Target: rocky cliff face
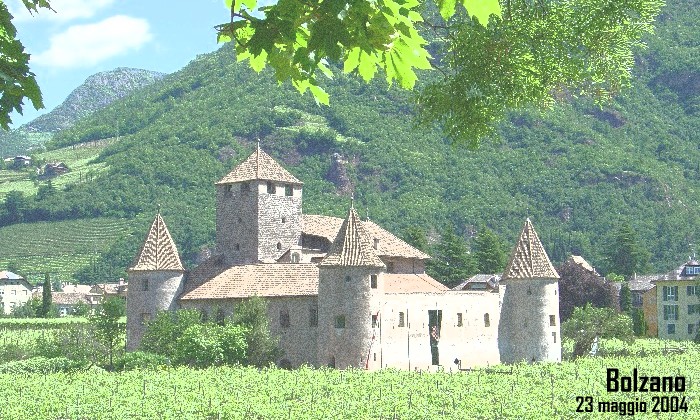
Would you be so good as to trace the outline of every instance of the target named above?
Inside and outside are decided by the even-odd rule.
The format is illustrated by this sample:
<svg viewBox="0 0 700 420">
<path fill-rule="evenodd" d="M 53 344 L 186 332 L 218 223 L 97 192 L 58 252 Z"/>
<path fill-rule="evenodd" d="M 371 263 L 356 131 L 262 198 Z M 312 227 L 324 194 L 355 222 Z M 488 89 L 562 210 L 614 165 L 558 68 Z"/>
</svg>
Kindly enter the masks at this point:
<svg viewBox="0 0 700 420">
<path fill-rule="evenodd" d="M 28 132 L 56 132 L 70 127 L 75 121 L 92 113 L 129 94 L 135 90 L 150 84 L 163 78 L 166 74 L 147 70 L 130 68 L 118 68 L 110 71 L 101 72 L 88 77 L 84 83 L 77 88 L 67 97 L 65 101 L 50 112 L 39 117 L 21 127 Z"/>
</svg>

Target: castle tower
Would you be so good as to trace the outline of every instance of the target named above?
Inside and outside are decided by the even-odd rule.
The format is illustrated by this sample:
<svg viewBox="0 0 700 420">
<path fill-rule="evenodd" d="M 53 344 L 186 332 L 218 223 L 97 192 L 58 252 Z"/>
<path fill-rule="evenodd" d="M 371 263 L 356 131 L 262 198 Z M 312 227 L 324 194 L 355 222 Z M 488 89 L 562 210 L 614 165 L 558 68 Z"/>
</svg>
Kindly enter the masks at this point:
<svg viewBox="0 0 700 420">
<path fill-rule="evenodd" d="M 552 265 L 535 231 L 531 221 L 527 219 L 504 272 L 500 284 L 505 287 L 498 330 L 499 334 L 498 344 L 501 362 L 508 363 L 546 361 L 556 362 L 561 361 L 561 346 L 559 308 L 558 274 Z"/>
<path fill-rule="evenodd" d="M 381 274 L 387 267 L 376 254 L 355 210 L 352 206 L 327 255 L 319 265 L 318 312 L 319 317 L 318 330 L 318 363 L 340 368 L 352 367 L 374 369 L 380 368 L 381 360 L 373 358 L 372 351 L 379 352 L 379 307 L 383 290 Z"/>
<path fill-rule="evenodd" d="M 134 266 L 128 269 L 127 316 L 127 350 L 135 350 L 139 345 L 145 329 L 145 323 L 159 311 L 175 309 L 176 299 L 182 289 L 184 268 L 181 262 L 174 242 L 161 215 L 157 214 L 142 246 Z"/>
<path fill-rule="evenodd" d="M 292 175 L 261 149 L 258 145 L 254 153 L 236 167 L 216 184 L 217 195 L 216 222 L 216 247 L 218 252 L 223 254 L 227 264 L 236 265 L 275 260 L 290 248 L 301 244 L 302 202 L 302 182 Z"/>
</svg>

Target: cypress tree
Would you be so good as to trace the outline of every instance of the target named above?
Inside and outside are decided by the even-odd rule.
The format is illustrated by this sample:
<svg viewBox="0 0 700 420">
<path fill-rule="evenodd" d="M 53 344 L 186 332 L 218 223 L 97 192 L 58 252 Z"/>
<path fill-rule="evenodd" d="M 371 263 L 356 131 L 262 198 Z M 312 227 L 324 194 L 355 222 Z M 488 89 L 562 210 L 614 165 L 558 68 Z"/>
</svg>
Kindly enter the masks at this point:
<svg viewBox="0 0 700 420">
<path fill-rule="evenodd" d="M 44 284 L 43 282 L 42 299 L 42 305 L 40 311 L 42 312 L 38 315 L 45 318 L 48 317 L 50 310 L 52 302 L 52 295 L 50 277 L 49 273 L 45 273 Z"/>
</svg>

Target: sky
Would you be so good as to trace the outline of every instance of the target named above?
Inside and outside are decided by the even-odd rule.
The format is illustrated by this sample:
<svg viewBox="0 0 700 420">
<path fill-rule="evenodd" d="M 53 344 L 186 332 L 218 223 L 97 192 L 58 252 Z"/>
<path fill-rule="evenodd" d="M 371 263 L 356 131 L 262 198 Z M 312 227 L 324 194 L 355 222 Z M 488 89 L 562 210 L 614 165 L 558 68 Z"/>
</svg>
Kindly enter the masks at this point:
<svg viewBox="0 0 700 420">
<path fill-rule="evenodd" d="M 43 8 L 33 16 L 27 12 L 20 0 L 6 0 L 21 41 L 30 55 L 30 69 L 35 75 L 43 95 L 45 109 L 35 111 L 29 100 L 25 99 L 24 116 L 15 112 L 11 116 L 15 128 L 55 108 L 90 75 L 120 67 L 130 67 L 170 73 L 179 70 L 198 55 L 216 50 L 221 45 L 216 43 L 215 25 L 226 22 L 230 16 L 222 0 L 49 0 L 56 13 Z"/>
</svg>

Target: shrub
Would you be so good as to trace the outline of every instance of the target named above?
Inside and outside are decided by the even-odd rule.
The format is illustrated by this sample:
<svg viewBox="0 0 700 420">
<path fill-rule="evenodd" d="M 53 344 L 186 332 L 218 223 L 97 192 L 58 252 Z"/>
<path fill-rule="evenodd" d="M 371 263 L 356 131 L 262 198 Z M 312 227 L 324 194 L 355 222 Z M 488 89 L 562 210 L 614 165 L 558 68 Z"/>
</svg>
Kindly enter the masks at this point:
<svg viewBox="0 0 700 420">
<path fill-rule="evenodd" d="M 29 359 L 10 362 L 0 365 L 0 373 L 7 374 L 18 374 L 31 373 L 48 374 L 60 372 L 69 372 L 86 366 L 81 363 L 73 361 L 64 357 L 50 358 L 39 356 Z"/>
<path fill-rule="evenodd" d="M 123 357 L 116 361 L 115 366 L 116 370 L 152 369 L 156 369 L 170 365 L 170 361 L 164 356 L 157 354 L 139 351 L 126 353 Z"/>
</svg>

